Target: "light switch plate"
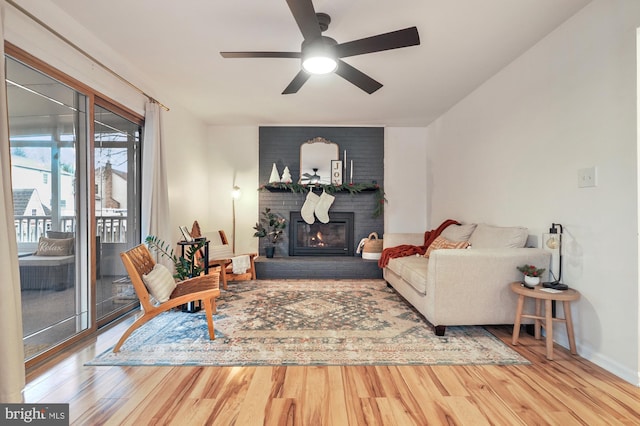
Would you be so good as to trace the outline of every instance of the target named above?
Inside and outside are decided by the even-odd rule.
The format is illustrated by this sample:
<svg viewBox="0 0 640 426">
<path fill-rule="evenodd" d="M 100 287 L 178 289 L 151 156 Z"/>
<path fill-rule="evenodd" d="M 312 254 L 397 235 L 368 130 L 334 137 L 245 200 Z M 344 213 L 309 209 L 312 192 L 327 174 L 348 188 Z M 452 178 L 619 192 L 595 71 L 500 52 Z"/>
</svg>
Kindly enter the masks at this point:
<svg viewBox="0 0 640 426">
<path fill-rule="evenodd" d="M 596 168 L 594 165 L 593 167 L 585 168 L 578 170 L 578 187 L 580 188 L 593 187 L 597 186 L 597 177 Z"/>
</svg>

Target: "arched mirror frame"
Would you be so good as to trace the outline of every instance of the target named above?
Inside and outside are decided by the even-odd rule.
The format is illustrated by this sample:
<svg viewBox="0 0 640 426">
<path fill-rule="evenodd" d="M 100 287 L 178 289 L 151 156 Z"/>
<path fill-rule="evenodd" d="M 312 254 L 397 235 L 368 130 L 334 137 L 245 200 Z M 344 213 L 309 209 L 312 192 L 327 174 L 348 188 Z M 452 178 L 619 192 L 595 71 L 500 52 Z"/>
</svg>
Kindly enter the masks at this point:
<svg viewBox="0 0 640 426">
<path fill-rule="evenodd" d="M 339 160 L 339 149 L 338 144 L 321 137 L 317 137 L 303 143 L 300 148 L 300 178 L 299 183 L 304 184 L 313 184 L 317 183 L 327 185 L 331 184 L 331 160 Z"/>
</svg>

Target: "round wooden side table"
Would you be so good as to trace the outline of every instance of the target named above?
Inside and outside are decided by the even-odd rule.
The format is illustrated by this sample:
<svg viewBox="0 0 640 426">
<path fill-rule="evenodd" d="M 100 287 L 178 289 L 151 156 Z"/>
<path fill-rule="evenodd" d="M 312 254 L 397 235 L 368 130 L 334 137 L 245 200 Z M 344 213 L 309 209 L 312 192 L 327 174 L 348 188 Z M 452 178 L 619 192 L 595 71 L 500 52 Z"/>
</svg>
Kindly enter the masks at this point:
<svg viewBox="0 0 640 426">
<path fill-rule="evenodd" d="M 522 318 L 529 318 L 535 320 L 534 335 L 536 339 L 541 339 L 541 326 L 545 328 L 546 334 L 546 358 L 553 361 L 553 321 L 564 322 L 566 326 L 571 354 L 577 354 L 570 307 L 570 302 L 579 299 L 580 293 L 574 289 L 570 289 L 557 292 L 548 292 L 540 284 L 533 289 L 525 288 L 521 282 L 514 282 L 509 286 L 513 292 L 519 295 L 512 339 L 512 344 L 517 345 L 520 332 L 520 327 Z M 535 299 L 535 315 L 525 314 L 523 312 L 525 297 L 529 297 Z M 552 302 L 556 301 L 563 302 L 564 318 L 558 318 L 553 316 Z M 542 301 L 544 301 L 544 316 L 542 316 Z"/>
</svg>

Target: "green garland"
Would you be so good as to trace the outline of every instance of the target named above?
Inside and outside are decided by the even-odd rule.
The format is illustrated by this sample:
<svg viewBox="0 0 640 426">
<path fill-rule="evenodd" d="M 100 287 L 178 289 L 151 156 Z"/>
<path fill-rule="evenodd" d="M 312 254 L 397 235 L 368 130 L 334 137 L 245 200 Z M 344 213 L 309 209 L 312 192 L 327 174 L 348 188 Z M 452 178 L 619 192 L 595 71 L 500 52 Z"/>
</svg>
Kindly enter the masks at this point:
<svg viewBox="0 0 640 426">
<path fill-rule="evenodd" d="M 318 184 L 281 183 L 270 183 L 265 185 L 260 185 L 259 191 L 270 190 L 287 190 L 296 193 L 306 193 L 315 189 L 319 190 L 321 189 L 330 194 L 338 192 L 346 191 L 353 195 L 367 190 L 369 191 L 373 190 L 375 194 L 375 207 L 372 216 L 375 218 L 383 214 L 384 209 L 384 205 L 387 201 L 382 187 L 377 184 L 356 183 L 336 185 Z"/>
</svg>

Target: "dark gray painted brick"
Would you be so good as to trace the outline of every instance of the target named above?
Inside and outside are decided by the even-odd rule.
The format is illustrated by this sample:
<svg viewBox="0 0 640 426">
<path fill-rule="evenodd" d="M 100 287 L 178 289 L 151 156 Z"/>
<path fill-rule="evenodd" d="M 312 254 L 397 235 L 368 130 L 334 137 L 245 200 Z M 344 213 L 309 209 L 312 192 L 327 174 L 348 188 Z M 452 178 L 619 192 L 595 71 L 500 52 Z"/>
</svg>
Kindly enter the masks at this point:
<svg viewBox="0 0 640 426">
<path fill-rule="evenodd" d="M 274 162 L 281 175 L 285 166 L 289 167 L 293 180 L 297 181 L 300 174 L 300 146 L 309 140 L 321 137 L 338 144 L 341 160 L 346 149 L 348 162 L 354 161 L 354 183 L 376 183 L 384 188 L 384 128 L 380 127 L 259 127 L 259 179 L 261 183 L 267 184 Z M 288 231 L 282 243 L 276 248 L 276 256 L 288 258 L 278 262 L 271 261 L 256 267 L 258 272 L 270 275 L 261 277 L 287 278 L 279 275 L 287 275 L 291 278 L 321 275 L 341 275 L 326 278 L 353 278 L 354 274 L 367 278 L 373 275 L 381 278 L 381 272 L 373 262 L 356 259 L 331 260 L 319 258 L 313 262 L 301 260 L 293 262 L 300 257 L 288 257 Z M 383 217 L 372 218 L 372 214 L 376 205 L 374 193 L 366 192 L 358 194 L 338 193 L 328 213 L 353 211 L 355 215 L 354 234 L 354 247 L 372 232 L 377 232 L 383 238 Z M 261 191 L 259 195 L 259 212 L 268 207 L 288 220 L 290 211 L 300 211 L 304 203 L 306 194 Z M 363 270 L 354 260 L 366 265 Z M 260 242 L 260 249 L 263 253 L 264 241 Z M 326 270 L 335 270 L 331 274 Z M 348 176 L 343 180 L 347 182 Z"/>
</svg>

